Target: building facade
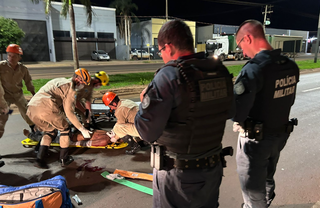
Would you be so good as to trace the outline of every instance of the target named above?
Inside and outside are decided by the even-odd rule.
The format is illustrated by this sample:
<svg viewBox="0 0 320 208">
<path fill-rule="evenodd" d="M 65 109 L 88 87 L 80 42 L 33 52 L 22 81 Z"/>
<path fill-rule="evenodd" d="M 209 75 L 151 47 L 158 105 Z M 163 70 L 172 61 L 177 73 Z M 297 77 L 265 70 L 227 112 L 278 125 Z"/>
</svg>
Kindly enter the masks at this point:
<svg viewBox="0 0 320 208">
<path fill-rule="evenodd" d="M 72 52 L 71 33 L 70 20 L 68 16 L 65 20 L 60 14 L 62 3 L 58 2 L 52 2 L 52 9 L 48 15 L 45 14 L 44 5 L 42 1 L 38 4 L 34 4 L 29 0 L 0 0 L 0 15 L 6 18 L 10 18 L 16 21 L 21 29 L 25 32 L 25 36 L 22 41 L 21 46 L 24 52 L 23 61 L 50 61 L 73 60 Z M 75 23 L 78 47 L 79 60 L 87 60 L 91 58 L 90 55 L 93 50 L 104 50 L 110 55 L 111 59 L 116 59 L 116 54 L 115 48 L 117 35 L 116 24 L 116 14 L 114 8 L 92 7 L 94 13 L 91 26 L 87 25 L 87 19 L 85 10 L 83 5 L 73 4 L 75 13 Z"/>
</svg>

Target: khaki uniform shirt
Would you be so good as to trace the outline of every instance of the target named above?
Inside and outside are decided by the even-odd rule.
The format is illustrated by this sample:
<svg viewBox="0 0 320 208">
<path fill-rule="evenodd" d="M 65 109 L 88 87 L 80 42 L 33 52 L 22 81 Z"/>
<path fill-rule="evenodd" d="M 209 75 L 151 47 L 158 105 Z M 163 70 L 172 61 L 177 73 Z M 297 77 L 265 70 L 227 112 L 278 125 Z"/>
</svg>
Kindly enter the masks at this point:
<svg viewBox="0 0 320 208">
<path fill-rule="evenodd" d="M 28 104 L 28 106 L 35 106 L 43 109 L 43 111 L 48 111 L 54 113 L 65 113 L 70 122 L 79 130 L 82 126 L 74 113 L 75 109 L 76 96 L 76 92 L 72 83 L 71 79 L 57 78 L 52 80 L 47 83 L 42 87 L 40 89 L 32 98 Z"/>
<path fill-rule="evenodd" d="M 31 92 L 34 91 L 34 87 L 32 83 L 32 79 L 26 66 L 25 67 L 22 63 L 18 62 L 16 69 L 11 68 L 10 63 L 6 60 L 0 62 L 0 108 L 6 108 L 8 107 L 6 101 L 6 99 L 19 99 L 19 97 L 23 96 L 22 86 L 23 88 L 22 80 L 24 80 L 27 90 Z"/>
<path fill-rule="evenodd" d="M 75 100 L 80 101 L 83 99 L 87 100 L 85 101 L 89 101 L 91 102 L 93 90 L 94 90 L 94 85 L 91 81 L 90 85 L 85 85 L 84 88 L 83 88 L 77 92 L 77 99 Z"/>
<path fill-rule="evenodd" d="M 113 129 L 116 134 L 115 138 L 118 139 L 121 137 L 125 136 L 126 134 L 139 136 L 139 135 L 134 125 L 134 119 L 139 109 L 139 107 L 134 101 L 126 99 L 121 99 L 118 104 L 118 106 L 114 114 L 117 119 L 117 123 L 115 125 Z M 123 124 L 125 125 L 120 125 Z"/>
<path fill-rule="evenodd" d="M 126 99 L 120 99 L 117 109 L 115 111 L 115 116 L 117 119 L 117 123 L 133 123 L 134 125 L 134 119 L 139 109 L 139 107 L 134 101 Z"/>
</svg>

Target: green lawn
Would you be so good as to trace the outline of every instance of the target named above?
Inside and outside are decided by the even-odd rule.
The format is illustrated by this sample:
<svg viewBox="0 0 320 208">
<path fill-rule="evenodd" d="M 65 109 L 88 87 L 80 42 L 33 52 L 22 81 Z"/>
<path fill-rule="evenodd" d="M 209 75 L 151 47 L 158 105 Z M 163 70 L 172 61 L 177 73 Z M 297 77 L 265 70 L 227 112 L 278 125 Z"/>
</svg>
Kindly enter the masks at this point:
<svg viewBox="0 0 320 208">
<path fill-rule="evenodd" d="M 145 85 L 149 83 L 153 78 L 154 74 L 154 72 L 147 72 L 143 73 L 135 73 L 123 74 L 109 75 L 110 79 L 110 86 L 101 87 L 100 89 L 107 89 L 116 88 L 135 85 Z M 296 62 L 301 70 L 320 68 L 320 61 L 316 63 L 313 63 L 313 60 L 305 60 L 303 61 L 298 61 Z M 36 92 L 47 82 L 52 79 L 37 79 L 32 81 L 35 87 Z M 230 73 L 234 73 L 233 74 L 235 78 L 239 73 L 240 72 L 243 65 L 232 65 L 234 66 L 229 66 L 227 67 Z M 25 85 L 23 89 L 24 94 L 32 94 L 28 91 L 27 91 Z"/>
</svg>

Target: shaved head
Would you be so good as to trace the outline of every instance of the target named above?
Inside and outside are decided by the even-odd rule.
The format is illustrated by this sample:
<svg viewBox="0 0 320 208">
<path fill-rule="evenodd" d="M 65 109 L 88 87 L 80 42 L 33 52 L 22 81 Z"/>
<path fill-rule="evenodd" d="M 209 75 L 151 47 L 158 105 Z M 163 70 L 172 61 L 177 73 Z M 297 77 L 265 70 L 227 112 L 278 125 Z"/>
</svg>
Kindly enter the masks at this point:
<svg viewBox="0 0 320 208">
<path fill-rule="evenodd" d="M 258 39 L 262 38 L 265 39 L 265 36 L 262 24 L 259 21 L 255 20 L 247 20 L 241 24 L 238 29 L 236 33 L 237 38 L 238 37 L 242 37 L 248 34 L 252 35 L 253 37 Z"/>
<path fill-rule="evenodd" d="M 273 50 L 271 46 L 267 40 L 266 40 L 264 31 L 263 26 L 260 21 L 254 20 L 247 20 L 241 24 L 238 29 L 236 33 L 236 40 L 238 45 L 242 50 L 244 55 L 248 56 L 252 58 L 258 53 L 263 50 Z"/>
</svg>

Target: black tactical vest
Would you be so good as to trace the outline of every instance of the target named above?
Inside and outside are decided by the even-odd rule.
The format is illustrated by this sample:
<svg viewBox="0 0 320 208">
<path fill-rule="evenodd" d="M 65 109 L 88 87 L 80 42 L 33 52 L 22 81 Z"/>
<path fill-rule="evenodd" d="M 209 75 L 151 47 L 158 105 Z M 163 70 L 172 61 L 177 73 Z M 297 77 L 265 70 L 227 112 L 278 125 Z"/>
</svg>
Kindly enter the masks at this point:
<svg viewBox="0 0 320 208">
<path fill-rule="evenodd" d="M 224 132 L 226 120 L 228 119 L 228 114 L 232 104 L 233 94 L 233 89 L 232 76 L 224 65 L 220 61 L 211 59 L 194 59 L 179 60 L 164 66 L 174 66 L 176 70 L 181 96 L 181 103 L 175 108 L 171 110 L 171 114 L 163 133 L 157 141 L 160 144 L 166 146 L 167 150 L 179 154 L 196 154 L 204 153 L 220 146 Z"/>
<path fill-rule="evenodd" d="M 254 104 L 249 114 L 252 119 L 263 123 L 264 127 L 271 128 L 275 128 L 279 127 L 288 123 L 291 106 L 293 105 L 295 99 L 296 89 L 297 84 L 299 80 L 299 69 L 295 63 L 284 56 L 280 55 L 280 51 L 275 50 L 267 53 L 268 59 L 260 60 L 261 56 L 256 58 L 253 58 L 250 62 L 258 64 L 263 74 L 264 82 L 262 89 L 257 93 Z"/>
</svg>

